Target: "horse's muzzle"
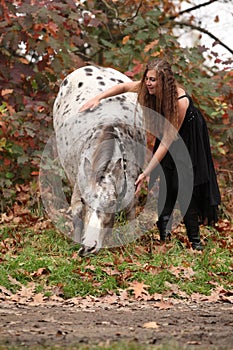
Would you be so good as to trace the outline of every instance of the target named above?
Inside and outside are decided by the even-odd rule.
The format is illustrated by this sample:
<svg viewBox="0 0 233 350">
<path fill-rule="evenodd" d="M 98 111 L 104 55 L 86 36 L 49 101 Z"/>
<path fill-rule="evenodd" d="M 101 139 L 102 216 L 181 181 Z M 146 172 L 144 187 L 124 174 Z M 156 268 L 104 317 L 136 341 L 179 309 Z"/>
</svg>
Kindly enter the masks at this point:
<svg viewBox="0 0 233 350">
<path fill-rule="evenodd" d="M 97 246 L 97 242 L 95 242 L 95 244 L 93 247 L 89 247 L 84 245 L 82 245 L 78 252 L 78 254 L 80 257 L 84 257 L 89 255 L 92 254 L 97 254 L 99 250 L 96 246 Z"/>
</svg>

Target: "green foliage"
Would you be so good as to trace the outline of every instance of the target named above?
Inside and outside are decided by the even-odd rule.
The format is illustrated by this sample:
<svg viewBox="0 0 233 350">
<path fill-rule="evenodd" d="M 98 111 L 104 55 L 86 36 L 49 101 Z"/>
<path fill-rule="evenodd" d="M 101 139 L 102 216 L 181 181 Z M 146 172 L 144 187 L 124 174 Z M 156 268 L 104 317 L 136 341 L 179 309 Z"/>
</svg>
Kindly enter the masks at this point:
<svg viewBox="0 0 233 350">
<path fill-rule="evenodd" d="M 10 0 L 5 0 L 0 5 L 2 20 L 0 28 L 1 39 L 0 48 L 0 82 L 2 91 L 0 97 L 0 180 L 1 210 L 5 212 L 7 205 L 12 206 L 16 195 L 15 185 L 25 183 L 30 183 L 38 172 L 41 153 L 52 129 L 52 106 L 61 80 L 69 73 L 87 62 L 116 68 L 133 78 L 139 79 L 146 62 L 152 57 L 165 57 L 171 61 L 177 78 L 193 96 L 195 101 L 205 114 L 215 141 L 212 141 L 214 154 L 224 153 L 230 157 L 232 144 L 232 135 L 230 131 L 232 123 L 232 74 L 227 71 L 219 72 L 216 66 L 209 68 L 205 66 L 203 54 L 207 49 L 202 47 L 182 48 L 174 34 L 175 19 L 179 14 L 179 6 L 168 0 L 140 2 L 133 0 L 122 2 L 100 2 L 96 0 L 76 3 L 74 0 L 33 2 L 33 4 L 22 2 L 15 3 Z M 217 54 L 211 51 L 207 54 L 219 61 Z M 192 23 L 191 13 L 187 23 Z M 226 66 L 232 62 L 222 62 Z M 215 130 L 219 127 L 219 133 Z"/>
</svg>

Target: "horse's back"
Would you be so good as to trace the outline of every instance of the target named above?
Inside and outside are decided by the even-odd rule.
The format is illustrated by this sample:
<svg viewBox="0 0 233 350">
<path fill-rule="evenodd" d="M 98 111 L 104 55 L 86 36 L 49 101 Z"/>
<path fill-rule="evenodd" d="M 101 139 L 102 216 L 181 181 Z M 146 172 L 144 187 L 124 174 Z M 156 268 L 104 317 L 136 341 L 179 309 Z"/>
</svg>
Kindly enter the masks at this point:
<svg viewBox="0 0 233 350">
<path fill-rule="evenodd" d="M 103 100 L 97 108 L 93 111 L 79 112 L 80 107 L 88 100 L 108 88 L 115 85 L 127 81 L 131 81 L 128 77 L 118 71 L 111 68 L 101 68 L 94 66 L 88 66 L 77 69 L 66 77 L 61 84 L 59 92 L 54 104 L 53 112 L 54 124 L 59 155 L 62 165 L 70 175 L 70 181 L 76 172 L 80 162 L 80 158 L 84 144 L 89 144 L 89 153 L 94 152 L 95 140 L 98 136 L 98 130 L 107 125 L 121 126 L 125 131 L 129 129 L 133 130 L 136 124 L 140 129 L 142 125 L 141 115 L 136 112 L 137 108 L 136 93 L 127 93 Z"/>
</svg>

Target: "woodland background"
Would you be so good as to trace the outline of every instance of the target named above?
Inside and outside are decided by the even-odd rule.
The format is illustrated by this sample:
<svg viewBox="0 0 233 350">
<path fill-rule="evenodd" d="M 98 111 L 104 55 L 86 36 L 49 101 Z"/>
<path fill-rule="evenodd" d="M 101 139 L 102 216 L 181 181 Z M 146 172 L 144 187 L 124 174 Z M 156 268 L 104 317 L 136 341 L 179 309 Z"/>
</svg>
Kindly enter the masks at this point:
<svg viewBox="0 0 233 350">
<path fill-rule="evenodd" d="M 109 309 L 109 321 L 115 320 L 111 309 L 128 306 L 132 309 L 132 299 L 139 309 L 143 303 L 153 302 L 153 308 L 162 311 L 172 308 L 173 315 L 177 303 L 195 303 L 195 316 L 206 301 L 213 317 L 209 323 L 211 332 L 204 321 L 208 344 L 219 344 L 222 350 L 223 342 L 231 344 L 232 334 L 230 316 L 225 303 L 233 303 L 232 277 L 233 225 L 233 192 L 232 188 L 233 166 L 233 94 L 232 49 L 204 27 L 194 15 L 196 9 L 205 8 L 208 17 L 209 6 L 216 2 L 223 7 L 231 3 L 227 0 L 203 0 L 200 6 L 188 0 L 189 7 L 183 11 L 183 0 L 92 0 L 84 1 L 62 0 L 0 0 L 0 212 L 0 303 L 3 308 L 0 312 L 5 321 L 1 335 L 8 345 L 22 341 L 24 345 L 36 341 L 40 344 L 54 332 L 51 318 L 47 319 L 43 333 L 38 325 L 38 338 L 34 337 L 34 315 L 38 318 L 39 305 L 43 315 L 46 307 L 51 314 L 50 305 L 58 305 L 61 326 L 52 340 L 61 344 L 60 332 L 64 324 L 59 305 L 73 305 L 90 310 L 98 303 L 103 306 L 100 317 L 106 317 L 105 306 Z M 76 68 L 89 64 L 114 67 L 134 79 L 139 79 L 146 62 L 152 57 L 166 57 L 171 63 L 177 79 L 191 95 L 203 113 L 208 124 L 214 161 L 222 198 L 219 221 L 215 228 L 201 227 L 201 238 L 204 244 L 204 252 L 196 252 L 191 249 L 184 226 L 180 225 L 173 231 L 171 243 L 160 246 L 157 227 L 150 229 L 138 240 L 122 247 L 101 250 L 100 254 L 82 259 L 77 255 L 79 247 L 58 231 L 45 213 L 41 199 L 38 182 L 41 158 L 46 144 L 53 131 L 52 122 L 52 107 L 62 79 Z M 209 48 L 197 43 L 191 48 L 181 47 L 173 29 L 182 29 L 190 33 L 194 29 L 201 35 L 207 35 L 213 39 L 213 46 Z M 175 322 L 169 332 L 166 327 L 162 339 L 170 341 L 171 334 L 186 334 L 189 339 L 180 338 L 179 350 L 188 341 L 192 344 L 196 344 L 197 339 Z M 11 322 L 10 316 L 19 315 L 12 308 L 12 304 L 37 307 L 37 312 L 23 312 L 23 322 Z M 178 309 L 174 317 L 193 329 L 193 315 Z M 77 330 L 70 335 L 78 334 L 81 342 L 84 336 L 80 331 L 79 315 L 77 312 Z M 228 54 L 228 60 L 219 55 L 218 47 L 224 47 Z M 94 324 L 100 327 L 97 313 L 89 313 Z M 83 322 L 84 330 L 92 334 L 92 323 Z M 202 342 L 203 328 L 201 323 L 198 344 Z M 227 321 L 215 316 L 217 308 Z M 217 12 L 214 20 L 217 24 L 220 18 Z M 70 321 L 70 309 L 65 310 Z M 211 58 L 211 64 L 207 64 L 206 57 Z M 131 328 L 124 328 L 129 336 Z M 105 323 L 103 332 L 107 335 Z M 226 335 L 226 323 L 229 331 Z M 152 327 L 158 326 L 154 321 Z"/>
<path fill-rule="evenodd" d="M 1 223 L 7 223 L 13 220 L 17 223 L 40 216 L 42 210 L 38 185 L 38 178 L 41 156 L 45 145 L 52 131 L 52 106 L 62 79 L 75 69 L 87 64 L 95 64 L 112 67 L 121 71 L 133 79 L 138 79 L 148 59 L 152 57 L 166 57 L 172 64 L 173 69 L 179 82 L 185 86 L 206 118 L 210 132 L 213 156 L 223 199 L 221 210 L 224 218 L 230 220 L 233 213 L 232 200 L 233 196 L 232 191 L 233 162 L 232 153 L 233 131 L 233 94 L 232 49 L 226 46 L 230 58 L 224 61 L 218 54 L 216 48 L 220 45 L 225 45 L 218 38 L 201 26 L 196 26 L 193 10 L 198 7 L 191 4 L 186 11 L 181 11 L 182 0 L 177 1 L 163 0 L 128 0 L 124 1 L 106 0 L 75 1 L 71 0 L 55 1 L 44 0 L 40 1 L 30 0 L 0 0 L 0 7 L 0 181 L 0 199 Z M 200 45 L 190 48 L 181 47 L 174 33 L 173 28 L 182 28 L 189 31 L 195 28 L 201 34 L 206 33 L 215 40 L 213 47 L 209 48 Z M 214 60 L 211 66 L 207 65 L 203 53 Z M 208 7 L 217 0 L 203 1 L 202 6 Z M 221 0 L 222 6 L 228 2 Z M 217 13 L 215 21 L 219 21 Z"/>
</svg>

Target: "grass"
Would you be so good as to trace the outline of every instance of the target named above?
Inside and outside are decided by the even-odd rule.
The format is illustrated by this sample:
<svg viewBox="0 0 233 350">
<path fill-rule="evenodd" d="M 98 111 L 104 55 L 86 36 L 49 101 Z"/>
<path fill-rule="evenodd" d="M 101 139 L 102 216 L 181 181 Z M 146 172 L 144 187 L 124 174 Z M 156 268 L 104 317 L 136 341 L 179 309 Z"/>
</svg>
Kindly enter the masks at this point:
<svg viewBox="0 0 233 350">
<path fill-rule="evenodd" d="M 226 233 L 213 232 L 212 236 L 210 231 L 207 232 L 204 252 L 200 254 L 187 249 L 184 242 L 180 242 L 175 235 L 168 247 L 162 249 L 156 240 L 153 232 L 126 247 L 108 250 L 102 250 L 98 255 L 82 259 L 77 254 L 78 248 L 62 235 L 51 228 L 37 233 L 32 229 L 15 228 L 3 226 L 0 230 L 2 241 L 0 252 L 0 285 L 15 293 L 20 289 L 20 285 L 26 285 L 30 282 L 35 283 L 35 292 L 40 292 L 48 296 L 52 294 L 59 288 L 59 295 L 66 299 L 78 296 L 84 297 L 88 295 L 99 296 L 112 292 L 118 293 L 118 291 L 129 287 L 130 283 L 134 281 L 143 282 L 147 286 L 149 294 L 158 293 L 163 293 L 169 290 L 169 284 L 178 286 L 179 290 L 188 294 L 197 293 L 209 295 L 216 285 L 221 285 L 226 289 L 231 288 L 233 280 L 232 273 L 232 253 L 226 243 Z"/>
</svg>

